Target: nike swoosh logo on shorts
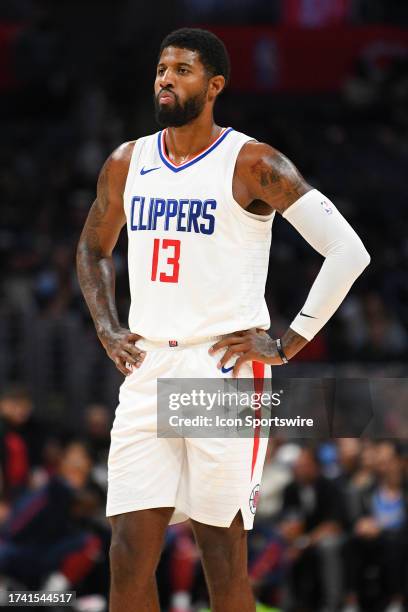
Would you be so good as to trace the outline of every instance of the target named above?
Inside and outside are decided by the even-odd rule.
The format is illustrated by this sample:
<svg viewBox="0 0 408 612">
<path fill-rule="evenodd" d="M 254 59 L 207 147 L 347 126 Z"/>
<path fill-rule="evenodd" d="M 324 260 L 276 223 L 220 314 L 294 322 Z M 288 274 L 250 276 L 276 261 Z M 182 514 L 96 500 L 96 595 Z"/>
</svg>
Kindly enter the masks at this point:
<svg viewBox="0 0 408 612">
<path fill-rule="evenodd" d="M 162 167 L 156 167 L 148 169 L 145 170 L 144 167 L 140 170 L 140 174 L 143 175 L 144 175 L 155 170 L 157 170 L 161 168 Z"/>
<path fill-rule="evenodd" d="M 303 316 L 309 318 L 317 319 L 317 318 L 310 315 L 305 314 L 302 312 L 300 312 L 300 316 Z"/>
<path fill-rule="evenodd" d="M 228 368 L 225 368 L 224 365 L 221 369 L 222 373 L 227 373 L 231 371 L 232 369 L 233 371 L 234 366 L 232 366 Z"/>
</svg>

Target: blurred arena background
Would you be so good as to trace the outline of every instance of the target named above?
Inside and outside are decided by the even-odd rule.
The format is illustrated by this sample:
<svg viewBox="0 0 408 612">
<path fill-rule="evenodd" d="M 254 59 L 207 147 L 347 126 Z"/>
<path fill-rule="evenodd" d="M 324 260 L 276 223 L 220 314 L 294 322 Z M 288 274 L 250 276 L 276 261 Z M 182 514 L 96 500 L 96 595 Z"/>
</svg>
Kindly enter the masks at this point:
<svg viewBox="0 0 408 612">
<path fill-rule="evenodd" d="M 74 254 L 80 231 L 94 197 L 96 176 L 106 156 L 121 143 L 155 131 L 152 96 L 156 56 L 162 36 L 182 25 L 207 27 L 224 39 L 232 59 L 232 82 L 217 105 L 216 120 L 274 145 L 292 159 L 310 183 L 332 199 L 360 234 L 373 260 L 333 319 L 293 362 L 288 371 L 295 376 L 407 377 L 408 347 L 408 221 L 406 191 L 408 160 L 408 3 L 404 0 L 162 0 L 151 2 L 117 0 L 2 0 L 0 7 L 0 264 L 0 391 L 0 595 L 17 588 L 76 589 L 79 610 L 105 610 L 109 579 L 108 554 L 110 533 L 104 511 L 109 434 L 121 378 L 99 344 L 74 273 Z M 261 610 L 277 609 L 297 612 L 378 611 L 397 612 L 406 609 L 408 562 L 408 431 L 402 415 L 408 403 L 406 392 L 384 402 L 387 436 L 312 440 L 276 438 L 271 440 L 255 528 L 249 535 L 249 568 Z M 320 265 L 320 259 L 280 217 L 275 223 L 267 292 L 273 335 L 279 335 L 295 315 Z M 208 604 L 202 573 L 188 526 L 170 528 L 158 574 L 163 611 L 204 610 Z M 115 254 L 118 307 L 125 323 L 129 302 L 127 282 L 126 239 L 124 234 Z M 351 400 L 350 410 L 358 409 L 358 397 Z"/>
</svg>

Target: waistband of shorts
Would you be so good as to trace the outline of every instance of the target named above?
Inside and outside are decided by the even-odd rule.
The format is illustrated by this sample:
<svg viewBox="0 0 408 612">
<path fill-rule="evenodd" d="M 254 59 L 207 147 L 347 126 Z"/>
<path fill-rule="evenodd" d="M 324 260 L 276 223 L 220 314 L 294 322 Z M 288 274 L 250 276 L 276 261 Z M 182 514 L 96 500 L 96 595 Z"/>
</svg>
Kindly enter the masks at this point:
<svg viewBox="0 0 408 612">
<path fill-rule="evenodd" d="M 219 335 L 217 336 L 212 336 L 189 338 L 180 340 L 176 339 L 158 340 L 143 338 L 137 341 L 137 346 L 144 350 L 163 348 L 172 349 L 182 348 L 209 343 L 216 342 L 225 337 L 224 335 Z"/>
</svg>

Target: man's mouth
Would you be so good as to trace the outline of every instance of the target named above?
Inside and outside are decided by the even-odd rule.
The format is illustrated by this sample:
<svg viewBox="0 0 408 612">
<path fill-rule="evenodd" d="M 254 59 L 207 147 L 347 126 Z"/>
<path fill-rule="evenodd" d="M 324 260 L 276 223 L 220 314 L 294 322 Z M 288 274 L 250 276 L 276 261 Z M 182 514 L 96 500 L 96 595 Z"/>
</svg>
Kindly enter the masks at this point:
<svg viewBox="0 0 408 612">
<path fill-rule="evenodd" d="M 160 93 L 158 98 L 160 103 L 167 104 L 172 102 L 175 100 L 175 96 L 173 93 L 166 90 Z"/>
</svg>

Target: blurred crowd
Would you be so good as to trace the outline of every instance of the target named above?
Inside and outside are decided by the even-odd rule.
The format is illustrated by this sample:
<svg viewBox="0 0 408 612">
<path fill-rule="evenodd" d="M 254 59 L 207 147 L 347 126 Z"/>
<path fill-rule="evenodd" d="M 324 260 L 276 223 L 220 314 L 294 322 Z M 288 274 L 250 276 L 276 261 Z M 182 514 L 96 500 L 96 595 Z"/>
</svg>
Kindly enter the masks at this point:
<svg viewBox="0 0 408 612">
<path fill-rule="evenodd" d="M 314 442 L 270 439 L 254 530 L 249 533 L 249 570 L 252 584 L 261 610 L 284 610 L 288 612 L 346 612 L 371 611 L 403 612 L 407 600 L 408 536 L 408 445 L 391 441 L 350 438 Z M 105 610 L 108 595 L 110 525 L 105 517 L 106 465 L 110 439 L 111 411 L 101 404 L 89 405 L 84 413 L 79 434 L 70 427 L 69 420 L 59 429 L 51 428 L 36 416 L 30 395 L 21 387 L 12 387 L 3 393 L 0 402 L 0 591 L 26 589 L 76 590 L 80 609 Z M 169 528 L 158 575 L 162 609 L 171 612 L 203 611 L 209 605 L 198 554 L 188 522 Z"/>
</svg>

